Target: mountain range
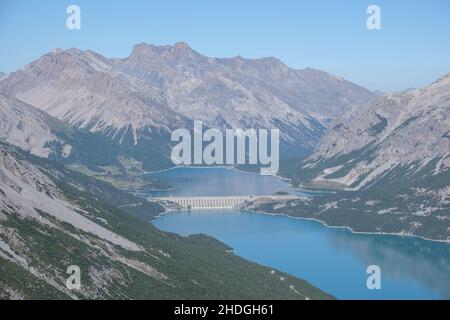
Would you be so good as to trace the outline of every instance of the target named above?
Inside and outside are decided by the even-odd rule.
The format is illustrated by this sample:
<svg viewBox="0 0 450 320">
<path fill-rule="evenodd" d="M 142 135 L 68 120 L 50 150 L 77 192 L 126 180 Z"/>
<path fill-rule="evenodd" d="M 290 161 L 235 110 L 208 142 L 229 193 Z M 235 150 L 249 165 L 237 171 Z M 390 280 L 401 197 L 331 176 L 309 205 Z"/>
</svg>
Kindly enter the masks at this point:
<svg viewBox="0 0 450 320">
<path fill-rule="evenodd" d="M 326 130 L 329 122 L 373 99 L 376 94 L 341 78 L 319 70 L 310 69 L 296 70 L 290 68 L 275 58 L 247 59 L 240 57 L 220 59 L 203 56 L 184 43 L 178 43 L 173 46 L 136 45 L 130 55 L 123 59 L 110 59 L 93 52 L 74 49 L 52 51 L 0 81 L 0 93 L 14 97 L 50 115 L 75 127 L 98 133 L 120 144 L 129 146 L 130 154 L 150 169 L 157 166 L 140 155 L 160 144 L 167 155 L 168 139 L 172 130 L 178 128 L 193 128 L 193 120 L 202 120 L 206 126 L 220 128 L 279 128 L 281 133 L 281 150 L 284 155 L 303 155 L 310 153 Z"/>
<path fill-rule="evenodd" d="M 316 193 L 311 197 L 278 203 L 263 201 L 246 204 L 244 208 L 320 220 L 329 225 L 347 227 L 359 232 L 391 233 L 417 236 L 438 241 L 450 241 L 450 73 L 423 88 L 388 93 L 372 92 L 335 75 L 309 68 L 300 70 L 292 69 L 273 57 L 257 59 L 205 57 L 181 42 L 171 46 L 137 44 L 127 58 L 108 58 L 91 51 L 56 49 L 14 72 L 0 76 L 0 273 L 8 276 L 0 278 L 0 298 L 218 298 L 311 299 L 332 297 L 307 283 L 278 271 L 240 259 L 226 245 L 206 236 L 182 237 L 157 230 L 149 221 L 164 210 L 160 205 L 134 196 L 120 189 L 155 186 L 155 181 L 143 180 L 141 173 L 172 166 L 170 159 L 170 136 L 173 129 L 193 127 L 193 121 L 200 120 L 208 127 L 224 128 L 280 128 L 282 160 L 280 171 L 294 186 Z M 82 291 L 68 291 L 63 282 L 67 277 L 65 266 L 79 264 L 87 275 Z"/>
</svg>

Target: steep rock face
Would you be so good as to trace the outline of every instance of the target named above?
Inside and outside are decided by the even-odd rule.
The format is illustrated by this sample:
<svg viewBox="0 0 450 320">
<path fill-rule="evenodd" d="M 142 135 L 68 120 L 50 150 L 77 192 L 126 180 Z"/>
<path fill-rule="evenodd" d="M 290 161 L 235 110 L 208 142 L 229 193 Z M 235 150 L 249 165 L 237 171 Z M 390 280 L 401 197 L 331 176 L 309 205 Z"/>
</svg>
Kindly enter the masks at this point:
<svg viewBox="0 0 450 320">
<path fill-rule="evenodd" d="M 115 165 L 120 167 L 119 159 L 131 159 L 133 154 L 128 154 L 120 145 L 104 137 L 94 134 L 82 129 L 77 129 L 66 123 L 52 117 L 46 113 L 27 104 L 13 97 L 9 96 L 0 95 L 0 140 L 16 146 L 34 155 L 67 164 L 75 162 L 94 167 L 99 166 Z"/>
<path fill-rule="evenodd" d="M 303 165 L 304 172 L 315 172 L 309 177 L 317 181 L 339 183 L 349 188 L 361 189 L 368 186 L 390 172 L 403 168 L 407 169 L 412 174 L 428 167 L 429 174 L 438 174 L 450 168 L 450 73 L 430 85 L 422 89 L 405 92 L 387 94 L 373 101 L 369 108 L 353 115 L 343 121 L 335 122 L 330 130 L 322 139 L 311 156 Z"/>
<path fill-rule="evenodd" d="M 186 43 L 178 43 L 174 46 L 157 46 L 141 44 L 135 46 L 131 55 L 125 59 L 115 59 L 114 64 L 122 71 L 145 80 L 161 90 L 171 108 L 195 120 L 202 120 L 209 126 L 246 128 L 250 127 L 269 128 L 280 128 L 282 139 L 289 145 L 305 150 L 311 150 L 324 132 L 329 120 L 340 116 L 356 106 L 362 107 L 376 95 L 345 80 L 318 70 L 309 69 L 301 70 L 291 69 L 275 58 L 249 59 L 238 57 L 221 59 L 206 57 L 193 50 Z"/>
<path fill-rule="evenodd" d="M 169 131 L 170 126 L 179 125 L 181 117 L 168 108 L 158 90 L 139 80 L 116 70 L 110 65 L 107 59 L 90 51 L 83 52 L 76 49 L 64 50 L 56 50 L 47 54 L 18 71 L 11 74 L 0 86 L 3 93 L 14 96 L 27 103 L 46 112 L 56 118 L 92 132 L 105 134 L 111 138 L 120 142 L 130 133 L 132 141 L 136 145 L 139 136 L 152 130 Z"/>
<path fill-rule="evenodd" d="M 109 59 L 90 51 L 83 52 L 76 49 L 53 51 L 14 73 L 0 83 L 0 92 L 14 96 L 42 110 L 59 119 L 96 133 L 101 133 L 121 143 L 136 145 L 141 141 L 166 139 L 171 130 L 182 127 L 191 129 L 193 120 L 202 120 L 206 126 L 223 128 L 227 127 L 244 128 L 280 128 L 283 148 L 290 153 L 304 154 L 311 151 L 325 131 L 329 121 L 355 108 L 363 106 L 376 95 L 343 79 L 318 70 L 309 69 L 297 70 L 291 69 L 275 58 L 247 59 L 240 57 L 222 59 L 206 57 L 193 50 L 185 43 L 178 43 L 173 46 L 157 46 L 141 44 L 135 46 L 131 55 L 124 59 Z"/>
<path fill-rule="evenodd" d="M 0 139 L 30 152 L 35 155 L 48 158 L 53 151 L 49 144 L 56 143 L 62 145 L 64 152 L 61 156 L 69 156 L 71 152 L 72 146 L 59 139 L 53 132 L 47 121 L 48 116 L 44 113 L 14 98 L 4 96 L 0 96 Z"/>
<path fill-rule="evenodd" d="M 227 112 L 231 106 L 227 108 L 227 102 L 236 100 L 242 103 L 249 102 L 248 106 L 242 105 L 240 110 L 252 114 L 256 111 L 270 111 L 275 118 L 284 114 L 277 109 L 300 111 L 303 115 L 315 114 L 317 119 L 321 122 L 341 116 L 349 110 L 351 106 L 361 105 L 374 98 L 375 94 L 343 79 L 319 70 L 309 68 L 301 70 L 291 69 L 276 58 L 246 59 L 239 56 L 232 58 L 212 58 L 203 56 L 192 49 L 186 44 L 180 42 L 174 46 L 156 46 L 141 44 L 135 46 L 131 55 L 125 59 L 114 59 L 115 63 L 121 70 L 145 79 L 165 92 L 172 107 L 176 109 L 181 109 L 189 113 L 195 111 L 196 101 L 189 101 L 189 99 L 212 97 L 209 101 L 209 111 L 221 111 L 227 116 L 232 116 Z M 270 110 L 259 109 L 261 104 Z M 197 101 L 197 106 L 201 106 L 201 101 Z"/>
</svg>

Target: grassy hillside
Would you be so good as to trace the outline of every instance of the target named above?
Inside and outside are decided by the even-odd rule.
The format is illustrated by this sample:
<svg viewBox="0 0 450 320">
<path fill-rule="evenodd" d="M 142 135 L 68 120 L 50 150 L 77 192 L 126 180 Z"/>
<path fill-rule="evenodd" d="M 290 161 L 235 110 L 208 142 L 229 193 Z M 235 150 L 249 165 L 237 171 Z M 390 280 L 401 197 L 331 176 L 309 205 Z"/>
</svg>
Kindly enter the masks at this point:
<svg viewBox="0 0 450 320">
<path fill-rule="evenodd" d="M 19 164 L 30 164 L 51 178 L 61 193 L 61 199 L 75 206 L 78 213 L 90 221 L 107 229 L 139 246 L 140 250 L 133 251 L 104 240 L 100 236 L 82 230 L 57 218 L 56 212 L 45 212 L 36 208 L 40 218 L 36 219 L 22 215 L 20 205 L 1 206 L 0 241 L 6 245 L 0 248 L 0 298 L 47 299 L 73 298 L 80 299 L 304 299 L 328 299 L 332 297 L 300 279 L 245 260 L 233 254 L 229 247 L 210 237 L 199 235 L 185 237 L 159 231 L 149 222 L 149 218 L 163 210 L 159 206 L 125 193 L 105 183 L 71 171 L 52 162 L 31 156 L 8 146 L 1 146 L 17 159 Z M 64 286 L 68 275 L 65 271 L 69 265 L 78 265 L 81 270 L 81 290 L 69 290 Z M 6 246 L 12 251 L 4 250 Z"/>
<path fill-rule="evenodd" d="M 431 173 L 436 164 L 431 163 L 417 172 L 416 167 L 403 168 L 399 167 L 380 179 L 368 189 L 353 191 L 347 191 L 335 188 L 321 189 L 316 187 L 317 190 L 326 191 L 308 199 L 288 202 L 283 205 L 276 203 L 256 203 L 251 205 L 252 209 L 267 212 L 286 214 L 298 217 L 312 218 L 322 221 L 331 226 L 347 226 L 359 232 L 389 233 L 420 236 L 428 239 L 444 241 L 450 241 L 450 196 L 448 183 L 450 179 L 450 169 L 435 175 Z"/>
</svg>

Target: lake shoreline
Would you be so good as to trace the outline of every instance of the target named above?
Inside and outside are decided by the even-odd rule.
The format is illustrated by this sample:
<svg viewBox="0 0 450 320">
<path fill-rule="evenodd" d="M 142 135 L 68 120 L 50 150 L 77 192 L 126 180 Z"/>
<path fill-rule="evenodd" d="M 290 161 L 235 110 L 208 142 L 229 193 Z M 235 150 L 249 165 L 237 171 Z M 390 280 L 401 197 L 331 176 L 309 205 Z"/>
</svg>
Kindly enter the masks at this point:
<svg viewBox="0 0 450 320">
<path fill-rule="evenodd" d="M 412 234 L 383 232 L 369 231 L 357 231 L 348 226 L 330 225 L 325 221 L 320 219 L 307 217 L 295 216 L 284 213 L 273 213 L 262 211 L 247 209 L 236 208 L 246 212 L 250 212 L 267 215 L 278 216 L 283 216 L 291 218 L 313 221 L 317 222 L 328 228 L 337 229 L 344 229 L 349 231 L 354 234 L 381 235 L 388 235 L 402 237 L 411 237 L 433 242 L 450 244 L 450 240 L 444 240 L 434 239 Z M 223 169 L 234 171 L 247 174 L 258 174 L 258 172 L 248 171 L 237 168 L 237 167 L 221 165 L 222 166 L 176 166 L 155 171 L 146 172 L 143 174 L 152 174 L 181 169 Z M 322 191 L 302 189 L 295 187 L 292 183 L 292 179 L 278 175 L 272 175 L 276 178 L 283 182 L 288 183 L 295 192 L 300 192 L 307 197 L 315 194 L 326 193 L 326 191 L 322 192 Z M 187 210 L 178 210 L 168 209 L 154 217 L 155 219 L 163 214 L 180 211 L 189 211 Z M 175 187 L 173 187 L 168 190 L 160 190 L 163 191 L 169 191 Z M 150 202 L 152 198 L 145 198 Z"/>
<path fill-rule="evenodd" d="M 245 259 L 280 270 L 305 280 L 338 298 L 347 299 L 391 299 L 395 298 L 428 299 L 440 299 L 450 296 L 449 278 L 450 252 L 449 242 L 438 239 L 429 239 L 425 236 L 410 234 L 397 228 L 398 233 L 366 229 L 364 225 L 356 226 L 345 224 L 329 225 L 327 217 L 305 214 L 303 217 L 301 208 L 291 212 L 282 208 L 269 206 L 255 206 L 242 203 L 233 208 L 221 208 L 189 209 L 162 203 L 161 211 L 147 219 L 155 228 L 184 237 L 201 234 L 210 236 L 233 248 L 233 253 Z M 265 178 L 254 172 L 243 171 L 236 168 L 197 168 L 186 167 L 172 169 L 171 173 L 156 175 L 174 186 L 175 190 L 163 193 L 162 195 L 194 196 L 202 194 L 206 196 L 221 196 L 251 194 L 263 194 L 268 195 L 279 190 L 289 190 L 290 195 L 297 193 L 286 179 L 279 177 Z M 367 291 L 365 285 L 367 276 L 366 268 L 370 265 L 379 265 L 387 276 L 384 278 L 386 291 L 375 292 Z M 330 271 L 325 261 L 331 261 L 341 274 L 338 278 L 330 277 Z M 308 198 L 317 198 L 319 194 L 308 194 Z M 160 195 L 149 194 L 148 201 Z M 437 258 L 442 259 L 445 263 L 435 264 Z M 435 282 L 438 277 L 445 282 Z"/>
<path fill-rule="evenodd" d="M 377 235 L 392 236 L 404 238 L 415 238 L 427 241 L 435 242 L 439 243 L 450 244 L 450 240 L 444 240 L 432 239 L 416 235 L 410 234 L 397 233 L 379 232 L 360 231 L 356 231 L 350 227 L 346 226 L 337 226 L 329 225 L 324 221 L 319 219 L 313 218 L 294 216 L 284 213 L 273 213 L 262 211 L 248 209 L 242 208 L 236 208 L 233 210 L 238 210 L 244 213 L 251 213 L 263 215 L 276 216 L 286 217 L 292 219 L 312 221 L 316 222 L 327 228 L 332 229 L 341 229 L 349 231 L 353 234 L 372 235 Z M 151 222 L 158 219 L 163 215 L 174 213 L 188 212 L 192 212 L 192 210 L 186 210 L 168 209 L 154 216 L 150 221 Z M 229 210 L 227 209 L 217 209 L 217 211 L 224 210 Z M 200 211 L 203 209 L 197 209 Z M 207 209 L 210 210 L 215 210 L 213 209 Z"/>
<path fill-rule="evenodd" d="M 354 234 L 377 235 L 383 235 L 400 237 L 405 238 L 417 238 L 422 240 L 441 243 L 450 244 L 450 240 L 444 240 L 434 239 L 423 237 L 418 235 L 402 233 L 377 232 L 363 231 L 356 231 L 352 228 L 348 226 L 337 226 L 329 225 L 323 220 L 313 218 L 294 216 L 284 213 L 271 213 L 263 211 L 254 210 L 246 209 L 242 209 L 242 211 L 250 212 L 264 215 L 277 216 L 282 216 L 294 219 L 313 221 L 319 223 L 327 228 L 334 229 L 342 229 L 347 230 Z"/>
</svg>

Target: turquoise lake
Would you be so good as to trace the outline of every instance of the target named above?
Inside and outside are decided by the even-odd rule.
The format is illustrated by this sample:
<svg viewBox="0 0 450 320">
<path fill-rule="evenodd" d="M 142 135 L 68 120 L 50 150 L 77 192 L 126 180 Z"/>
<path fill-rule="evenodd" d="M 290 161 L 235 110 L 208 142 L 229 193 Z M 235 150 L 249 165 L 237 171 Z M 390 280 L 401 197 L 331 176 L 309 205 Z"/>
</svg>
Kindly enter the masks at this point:
<svg viewBox="0 0 450 320">
<path fill-rule="evenodd" d="M 326 227 L 315 221 L 247 212 L 231 209 L 211 210 L 199 210 L 172 212 L 162 215 L 152 222 L 159 229 L 184 235 L 202 233 L 215 237 L 233 248 L 236 254 L 246 259 L 286 272 L 303 279 L 341 299 L 450 299 L 450 244 L 428 241 L 417 238 L 386 235 L 355 234 L 346 229 Z M 149 191 L 146 196 L 212 196 L 273 194 L 278 191 L 294 193 L 290 185 L 279 178 L 221 168 L 177 168 L 150 174 L 174 186 L 170 191 Z M 370 265 L 378 265 L 381 269 L 381 290 L 368 290 L 366 283 L 368 276 L 365 269 Z"/>
</svg>

